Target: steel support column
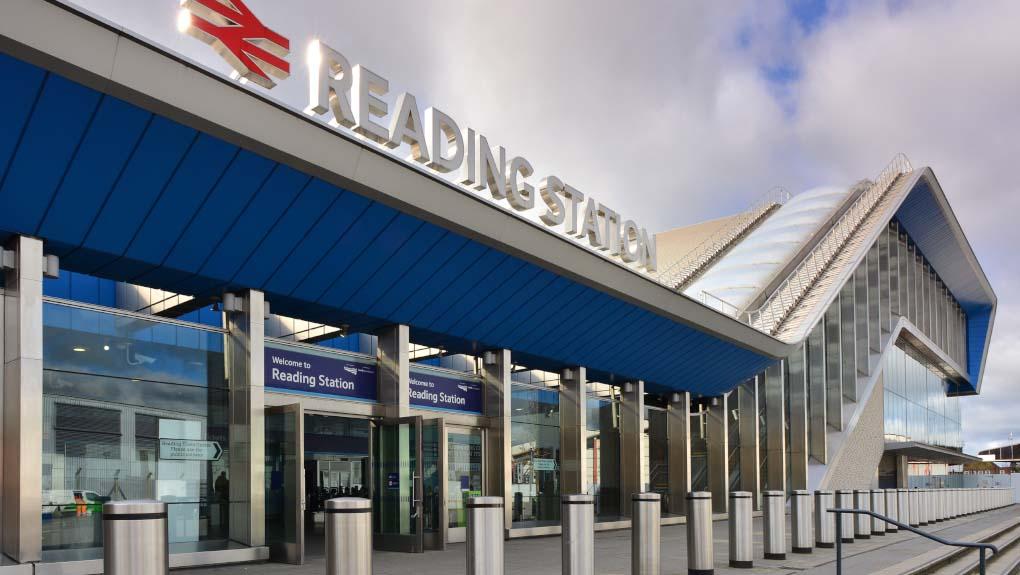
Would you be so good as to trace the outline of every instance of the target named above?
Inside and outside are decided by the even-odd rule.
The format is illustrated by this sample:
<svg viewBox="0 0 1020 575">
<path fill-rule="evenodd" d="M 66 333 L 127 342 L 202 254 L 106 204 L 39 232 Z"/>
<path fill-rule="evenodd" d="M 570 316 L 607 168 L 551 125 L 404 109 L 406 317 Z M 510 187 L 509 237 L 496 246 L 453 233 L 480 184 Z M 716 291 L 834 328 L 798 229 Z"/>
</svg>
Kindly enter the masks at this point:
<svg viewBox="0 0 1020 575">
<path fill-rule="evenodd" d="M 758 376 L 738 387 L 736 391 L 738 420 L 740 485 L 739 490 L 752 493 L 752 504 L 754 509 L 760 509 L 760 470 L 758 404 L 759 381 L 763 376 Z"/>
<path fill-rule="evenodd" d="M 560 397 L 560 489 L 562 494 L 580 494 L 587 493 L 586 474 L 586 386 L 586 371 L 584 367 L 565 368 L 561 374 Z"/>
<path fill-rule="evenodd" d="M 729 421 L 728 400 L 729 394 L 713 399 L 713 403 L 709 407 L 706 413 L 707 421 L 706 435 L 707 445 L 708 486 L 712 494 L 712 505 L 714 513 L 725 513 L 728 507 L 729 485 L 729 432 L 728 425 Z"/>
<path fill-rule="evenodd" d="M 668 463 L 669 469 L 669 492 L 668 509 L 671 514 L 682 515 L 686 513 L 686 496 L 691 490 L 691 421 L 690 416 L 691 404 L 689 392 L 678 392 L 673 394 L 667 408 Z"/>
<path fill-rule="evenodd" d="M 512 523 L 513 503 L 512 498 L 510 453 L 511 447 L 511 351 L 503 349 L 483 353 L 483 365 L 482 376 L 485 395 L 485 413 L 488 418 L 483 464 L 485 468 L 485 495 L 503 497 L 504 528 L 510 530 Z"/>
<path fill-rule="evenodd" d="M 378 361 L 378 393 L 380 402 L 385 408 L 386 417 L 396 418 L 410 416 L 409 399 L 409 327 L 405 325 L 390 325 L 378 331 L 377 357 Z"/>
<path fill-rule="evenodd" d="M 5 267 L 4 319 L 3 434 L 3 495 L 3 553 L 19 562 L 32 562 L 41 560 L 42 537 L 41 486 L 43 355 L 43 245 L 40 240 L 26 237 L 14 237 L 6 247 L 13 252 L 12 267 Z"/>
<path fill-rule="evenodd" d="M 641 480 L 642 455 L 641 442 L 644 418 L 644 381 L 635 381 L 624 385 L 622 396 L 620 429 L 621 437 L 621 463 L 620 484 L 621 508 L 625 516 L 631 516 L 631 496 L 642 491 Z"/>
<path fill-rule="evenodd" d="M 265 544 L 264 472 L 265 464 L 264 405 L 264 363 L 265 307 L 264 294 L 254 289 L 237 294 L 241 310 L 225 312 L 228 333 L 226 349 L 229 380 L 229 438 L 230 450 L 229 473 L 230 520 L 229 531 L 231 540 L 250 546 L 261 546 Z"/>
<path fill-rule="evenodd" d="M 774 363 L 766 369 L 765 376 L 766 446 L 766 487 L 770 490 L 781 490 L 785 491 L 787 487 L 786 469 L 786 458 L 785 383 L 786 361 Z"/>
<path fill-rule="evenodd" d="M 809 446 L 809 432 L 806 351 L 806 346 L 801 345 L 788 359 L 789 410 L 790 452 L 791 461 L 790 470 L 790 485 L 792 490 L 807 489 Z"/>
</svg>

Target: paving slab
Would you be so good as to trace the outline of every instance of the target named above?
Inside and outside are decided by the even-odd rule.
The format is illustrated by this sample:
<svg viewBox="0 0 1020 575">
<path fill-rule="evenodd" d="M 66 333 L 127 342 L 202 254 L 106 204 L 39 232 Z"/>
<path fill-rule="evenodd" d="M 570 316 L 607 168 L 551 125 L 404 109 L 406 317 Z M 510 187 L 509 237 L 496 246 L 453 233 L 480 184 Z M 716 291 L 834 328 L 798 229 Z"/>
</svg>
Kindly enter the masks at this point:
<svg viewBox="0 0 1020 575">
<path fill-rule="evenodd" d="M 785 560 L 763 560 L 761 518 L 755 520 L 755 569 L 732 569 L 728 567 L 727 526 L 726 521 L 715 521 L 713 528 L 715 548 L 716 573 L 723 575 L 744 575 L 751 573 L 786 575 L 833 574 L 836 553 L 830 549 L 816 549 L 810 554 L 787 554 Z M 902 561 L 937 548 L 938 544 L 907 532 L 900 532 L 844 545 L 845 574 L 873 573 Z M 465 573 L 465 545 L 452 543 L 446 550 L 417 554 L 379 552 L 375 553 L 375 575 L 456 575 Z M 506 541 L 506 575 L 561 575 L 561 537 L 539 537 Z M 601 575 L 630 575 L 630 530 L 596 532 L 596 574 Z M 228 566 L 190 570 L 195 575 L 317 575 L 325 573 L 324 557 L 312 551 L 303 566 L 292 566 L 273 563 Z M 1012 507 L 936 524 L 926 529 L 948 539 L 963 538 L 1018 515 L 1020 508 Z M 686 575 L 686 525 L 662 527 L 662 575 Z M 310 544 L 309 549 L 319 546 Z"/>
</svg>

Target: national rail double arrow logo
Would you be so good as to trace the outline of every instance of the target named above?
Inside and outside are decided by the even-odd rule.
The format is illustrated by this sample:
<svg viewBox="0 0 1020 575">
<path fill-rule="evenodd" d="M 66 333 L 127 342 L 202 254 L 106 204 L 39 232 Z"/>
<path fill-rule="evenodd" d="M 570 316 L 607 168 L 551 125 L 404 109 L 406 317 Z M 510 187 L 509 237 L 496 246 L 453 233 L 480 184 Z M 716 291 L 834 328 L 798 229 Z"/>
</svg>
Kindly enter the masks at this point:
<svg viewBox="0 0 1020 575">
<path fill-rule="evenodd" d="M 267 89 L 273 88 L 276 84 L 269 76 L 282 80 L 290 76 L 290 64 L 285 58 L 290 54 L 290 40 L 264 25 L 241 0 L 182 0 L 178 23 L 179 28 L 213 47 L 220 56 L 230 64 L 239 77 L 255 83 Z"/>
</svg>

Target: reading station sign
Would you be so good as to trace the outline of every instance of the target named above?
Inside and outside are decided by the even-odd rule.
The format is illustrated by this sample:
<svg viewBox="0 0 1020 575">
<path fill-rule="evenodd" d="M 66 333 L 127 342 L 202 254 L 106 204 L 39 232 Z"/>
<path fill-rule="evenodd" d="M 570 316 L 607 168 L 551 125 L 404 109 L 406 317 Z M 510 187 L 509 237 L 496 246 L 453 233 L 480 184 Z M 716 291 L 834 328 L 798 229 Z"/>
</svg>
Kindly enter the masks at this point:
<svg viewBox="0 0 1020 575">
<path fill-rule="evenodd" d="M 392 153 L 406 143 L 411 151 L 408 159 L 465 188 L 491 195 L 492 199 L 522 213 L 538 209 L 540 222 L 623 262 L 651 272 L 656 270 L 656 240 L 645 228 L 551 174 L 536 181 L 533 165 L 522 156 L 509 154 L 502 146 L 492 147 L 485 136 L 471 127 L 463 130 L 453 118 L 433 106 L 421 111 L 413 94 L 404 91 L 392 99 L 387 79 L 360 64 L 356 64 L 318 38 L 307 43 L 306 63 L 309 76 L 307 114 L 322 120 L 335 129 L 350 131 Z M 261 22 L 241 0 L 183 0 L 177 28 L 209 44 L 235 71 L 233 77 L 269 89 L 290 76 L 290 41 Z"/>
</svg>

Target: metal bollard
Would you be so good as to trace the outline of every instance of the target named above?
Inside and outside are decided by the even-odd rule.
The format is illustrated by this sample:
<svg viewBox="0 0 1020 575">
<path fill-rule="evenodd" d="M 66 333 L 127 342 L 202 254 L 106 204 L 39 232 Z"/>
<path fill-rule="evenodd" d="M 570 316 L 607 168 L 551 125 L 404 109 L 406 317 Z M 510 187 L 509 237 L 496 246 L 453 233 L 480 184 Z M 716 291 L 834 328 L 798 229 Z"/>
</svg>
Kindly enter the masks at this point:
<svg viewBox="0 0 1020 575">
<path fill-rule="evenodd" d="M 813 552 L 814 542 L 812 519 L 812 507 L 811 492 L 804 490 L 794 490 L 791 494 L 791 519 L 792 541 L 792 553 L 808 554 Z"/>
<path fill-rule="evenodd" d="M 840 515 L 839 519 L 841 523 L 840 526 L 842 535 L 841 540 L 842 543 L 854 543 L 854 514 L 845 513 Z M 844 509 L 851 509 L 854 507 L 853 500 L 853 490 L 837 490 L 838 507 Z"/>
<path fill-rule="evenodd" d="M 916 488 L 909 490 L 910 496 L 910 522 L 907 524 L 913 527 L 921 527 L 921 517 L 923 514 L 921 511 L 921 490 Z"/>
<path fill-rule="evenodd" d="M 868 539 L 871 537 L 871 519 L 868 515 L 860 514 L 854 514 L 855 520 L 854 532 L 855 538 Z M 870 490 L 854 490 L 854 508 L 858 510 L 870 510 Z"/>
<path fill-rule="evenodd" d="M 632 575 L 660 575 L 660 535 L 661 513 L 661 494 L 648 492 L 632 495 L 632 567 L 631 571 Z"/>
<path fill-rule="evenodd" d="M 562 538 L 562 575 L 594 575 L 594 496 L 583 494 L 574 494 L 561 496 Z"/>
<path fill-rule="evenodd" d="M 469 497 L 466 505 L 467 513 L 466 551 L 467 575 L 502 575 L 504 571 L 504 521 L 503 498 L 488 496 Z"/>
<path fill-rule="evenodd" d="M 346 497 L 330 499 L 325 502 L 326 575 L 372 575 L 372 516 L 371 499 Z"/>
<path fill-rule="evenodd" d="M 936 522 L 940 522 L 946 520 L 945 508 L 944 489 L 936 489 L 933 491 L 935 502 L 934 509 Z"/>
<path fill-rule="evenodd" d="M 885 515 L 891 519 L 899 521 L 897 490 L 895 489 L 884 489 L 885 507 Z M 885 527 L 887 533 L 898 533 L 898 527 L 893 524 L 886 524 Z"/>
<path fill-rule="evenodd" d="M 929 494 L 927 489 L 918 489 L 918 497 L 919 505 L 917 508 L 919 515 L 918 521 L 919 525 L 924 526 L 929 524 L 930 511 Z"/>
<path fill-rule="evenodd" d="M 714 575 L 714 546 L 712 520 L 712 494 L 708 492 L 692 492 L 687 494 L 687 541 L 688 575 Z"/>
<path fill-rule="evenodd" d="M 830 513 L 828 510 L 836 507 L 834 492 L 825 490 L 820 490 L 815 492 L 814 512 L 815 516 L 814 532 L 815 534 L 815 546 L 819 548 L 833 548 L 835 541 L 835 525 L 836 517 L 834 513 Z"/>
<path fill-rule="evenodd" d="M 128 500 L 103 503 L 104 571 L 105 575 L 169 575 L 169 557 L 167 515 L 167 504 L 151 500 Z"/>
<path fill-rule="evenodd" d="M 763 507 L 764 513 L 763 517 L 764 529 L 764 558 L 772 560 L 781 560 L 786 558 L 785 546 L 786 542 L 785 529 L 786 525 L 785 508 L 785 493 L 781 491 L 764 491 L 763 496 Z"/>
<path fill-rule="evenodd" d="M 729 548 L 729 566 L 733 568 L 753 568 L 753 535 L 752 512 L 752 493 L 744 491 L 735 491 L 730 493 Z"/>
<path fill-rule="evenodd" d="M 871 490 L 871 511 L 880 515 L 886 515 L 885 506 L 885 499 L 884 490 Z M 871 517 L 871 530 L 873 535 L 880 536 L 884 536 L 886 529 L 886 522 L 875 517 Z"/>
<path fill-rule="evenodd" d="M 909 492 L 910 491 L 904 488 L 896 489 L 897 495 L 897 507 L 898 509 L 899 521 L 907 525 L 913 525 L 911 517 L 912 518 L 913 513 L 910 506 Z"/>
</svg>

